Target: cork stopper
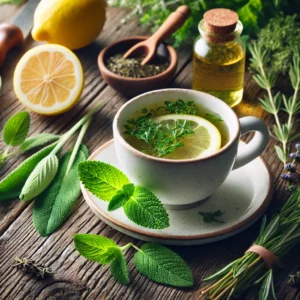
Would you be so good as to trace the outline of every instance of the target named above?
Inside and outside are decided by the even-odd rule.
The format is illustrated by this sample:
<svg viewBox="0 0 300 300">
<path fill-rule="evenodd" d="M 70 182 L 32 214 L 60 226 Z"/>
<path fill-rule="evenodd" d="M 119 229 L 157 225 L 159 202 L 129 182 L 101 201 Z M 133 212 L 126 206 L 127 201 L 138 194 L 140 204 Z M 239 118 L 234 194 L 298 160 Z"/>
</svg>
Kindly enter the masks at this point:
<svg viewBox="0 0 300 300">
<path fill-rule="evenodd" d="M 203 17 L 204 21 L 204 25 L 207 32 L 212 33 L 230 33 L 234 31 L 236 27 L 236 25 L 238 21 L 238 14 L 235 12 L 229 9 L 221 8 L 215 8 L 217 9 L 212 9 L 206 12 Z"/>
</svg>

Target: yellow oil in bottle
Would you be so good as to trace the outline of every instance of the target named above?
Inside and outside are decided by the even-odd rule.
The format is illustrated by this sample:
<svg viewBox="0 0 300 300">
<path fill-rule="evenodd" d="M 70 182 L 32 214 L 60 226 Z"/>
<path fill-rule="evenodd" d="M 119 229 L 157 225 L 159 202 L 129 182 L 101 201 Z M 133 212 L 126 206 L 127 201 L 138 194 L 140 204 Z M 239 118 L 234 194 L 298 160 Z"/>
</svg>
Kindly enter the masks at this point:
<svg viewBox="0 0 300 300">
<path fill-rule="evenodd" d="M 199 24 L 199 30 L 201 35 L 195 40 L 193 55 L 193 89 L 208 93 L 222 100 L 232 107 L 237 105 L 242 100 L 243 94 L 245 63 L 245 52 L 244 47 L 239 38 L 242 28 L 241 22 L 233 19 L 232 26 L 227 26 L 228 32 L 213 32 L 208 30 L 214 30 L 218 31 L 226 29 L 225 26 L 221 27 L 212 24 L 219 24 L 218 15 L 218 11 L 220 11 L 220 18 L 223 17 L 222 22 L 227 24 L 226 13 L 231 19 L 234 12 L 222 9 L 216 9 L 207 12 L 207 19 L 202 20 Z"/>
<path fill-rule="evenodd" d="M 193 84 L 193 89 L 205 92 L 220 98 L 232 107 L 237 105 L 242 100 L 244 81 L 245 59 L 244 51 L 240 45 L 228 46 L 227 47 L 223 45 L 222 48 L 218 47 L 214 47 L 205 55 L 203 52 L 204 48 L 198 49 L 198 53 L 194 50 L 193 65 L 194 69 Z"/>
</svg>

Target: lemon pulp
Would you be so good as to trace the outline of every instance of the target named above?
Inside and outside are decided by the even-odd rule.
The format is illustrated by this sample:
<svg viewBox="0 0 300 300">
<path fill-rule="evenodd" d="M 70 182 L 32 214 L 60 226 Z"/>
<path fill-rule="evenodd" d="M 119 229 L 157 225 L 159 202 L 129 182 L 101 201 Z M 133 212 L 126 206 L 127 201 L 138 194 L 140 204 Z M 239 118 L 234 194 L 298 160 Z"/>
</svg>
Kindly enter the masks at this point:
<svg viewBox="0 0 300 300">
<path fill-rule="evenodd" d="M 205 119 L 198 116 L 190 115 L 171 114 L 158 117 L 153 119 L 154 122 L 159 123 L 170 128 L 174 128 L 177 120 L 184 120 L 189 121 L 191 130 L 195 133 L 187 135 L 180 139 L 184 144 L 184 146 L 178 148 L 172 153 L 163 158 L 176 159 L 184 159 L 203 158 L 213 154 L 219 150 L 221 146 L 221 135 L 218 129 L 211 123 Z"/>
<path fill-rule="evenodd" d="M 73 52 L 62 46 L 54 45 L 42 45 L 29 50 L 20 60 L 16 68 L 14 75 L 14 90 L 20 101 L 29 109 L 35 112 L 46 115 L 52 115 L 59 114 L 68 110 L 76 104 L 83 90 L 84 80 L 83 70 L 80 62 Z"/>
</svg>

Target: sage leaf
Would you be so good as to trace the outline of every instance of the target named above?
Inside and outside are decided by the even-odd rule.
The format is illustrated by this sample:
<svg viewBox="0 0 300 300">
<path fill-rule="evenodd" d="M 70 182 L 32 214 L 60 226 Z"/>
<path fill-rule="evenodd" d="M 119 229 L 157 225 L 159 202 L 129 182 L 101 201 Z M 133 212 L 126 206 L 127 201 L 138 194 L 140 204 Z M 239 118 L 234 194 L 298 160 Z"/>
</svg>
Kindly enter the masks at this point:
<svg viewBox="0 0 300 300">
<path fill-rule="evenodd" d="M 129 183 L 131 184 L 127 184 L 122 187 L 122 190 L 117 192 L 110 201 L 108 207 L 108 211 L 112 211 L 117 209 L 121 207 L 133 196 L 135 188 L 133 184 Z"/>
<path fill-rule="evenodd" d="M 77 173 L 77 168 L 80 162 L 85 161 L 88 157 L 83 149 L 82 145 L 79 149 L 74 162 L 68 174 L 66 176 L 66 170 L 71 156 L 71 152 L 67 152 L 60 158 L 58 171 L 55 177 L 47 189 L 35 198 L 33 209 L 33 224 L 40 235 L 45 236 L 49 235 L 61 227 L 70 215 L 81 193 L 79 179 Z"/>
<path fill-rule="evenodd" d="M 160 283 L 178 287 L 190 287 L 194 285 L 193 275 L 190 269 L 181 257 L 169 249 L 161 245 L 149 243 L 142 246 L 140 251 L 136 252 L 134 256 L 134 264 L 140 273 L 154 281 Z"/>
<path fill-rule="evenodd" d="M 106 201 L 110 201 L 117 192 L 122 189 L 123 186 L 130 183 L 129 179 L 125 175 L 125 174 L 116 168 L 106 163 L 97 161 L 86 161 L 78 165 L 78 171 L 79 177 L 83 185 L 93 194 L 101 199 Z"/>
<path fill-rule="evenodd" d="M 56 155 L 51 153 L 39 162 L 29 176 L 24 185 L 21 192 L 20 197 L 21 201 L 27 201 L 31 200 L 43 192 L 47 188 L 54 178 L 57 172 L 58 168 L 58 159 Z"/>
<path fill-rule="evenodd" d="M 6 144 L 10 146 L 17 146 L 23 143 L 26 138 L 27 137 L 30 125 L 30 117 L 29 113 L 24 111 L 25 112 L 20 112 L 12 116 L 6 123 L 3 129 L 3 139 Z"/>
<path fill-rule="evenodd" d="M 48 133 L 43 133 L 32 137 L 28 138 L 21 144 L 20 148 L 23 153 L 29 151 L 38 147 L 41 147 L 54 142 L 58 140 L 60 137 L 56 135 Z"/>
<path fill-rule="evenodd" d="M 169 227 L 169 218 L 168 214 L 166 210 L 158 198 L 148 189 L 144 187 L 140 186 L 135 186 L 134 195 L 127 201 L 123 207 L 125 213 L 128 218 L 137 224 L 144 227 L 155 229 L 161 229 Z"/>
<path fill-rule="evenodd" d="M 3 179 L 0 183 L 0 201 L 2 201 L 17 198 L 20 194 L 23 187 L 27 179 L 38 163 L 50 153 L 54 148 L 56 144 L 52 144 L 42 149 L 27 159 Z"/>
<path fill-rule="evenodd" d="M 128 284 L 129 282 L 128 268 L 127 267 L 124 255 L 120 249 L 119 248 L 119 253 L 116 257 L 112 262 L 110 266 L 110 270 L 113 276 L 119 283 L 124 284 Z"/>
<path fill-rule="evenodd" d="M 108 264 L 114 261 L 118 257 L 120 249 L 116 243 L 110 239 L 105 237 L 92 234 L 75 234 L 74 239 L 75 246 L 77 250 L 81 255 L 90 260 L 95 261 L 101 264 Z"/>
</svg>

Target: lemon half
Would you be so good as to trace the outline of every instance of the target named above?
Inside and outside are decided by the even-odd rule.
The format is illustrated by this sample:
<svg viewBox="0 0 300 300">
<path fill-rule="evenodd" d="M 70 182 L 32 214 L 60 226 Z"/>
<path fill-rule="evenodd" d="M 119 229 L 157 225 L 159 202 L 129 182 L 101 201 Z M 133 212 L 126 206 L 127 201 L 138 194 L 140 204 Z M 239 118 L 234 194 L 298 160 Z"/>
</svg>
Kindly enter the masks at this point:
<svg viewBox="0 0 300 300">
<path fill-rule="evenodd" d="M 163 124 L 164 126 L 168 126 L 168 128 L 174 128 L 176 120 L 186 120 L 190 122 L 190 126 L 194 133 L 187 135 L 180 139 L 184 144 L 184 146 L 178 148 L 172 153 L 164 157 L 166 158 L 173 159 L 184 159 L 203 158 L 213 154 L 219 150 L 221 146 L 221 135 L 218 129 L 211 123 L 205 119 L 198 116 L 190 115 L 171 114 L 158 117 L 153 119 L 154 122 Z"/>
<path fill-rule="evenodd" d="M 14 89 L 18 98 L 29 110 L 46 115 L 56 115 L 65 112 L 74 106 L 80 97 L 84 86 L 84 73 L 80 62 L 74 53 L 65 47 L 58 45 L 50 45 L 46 44 L 34 48 L 25 53 L 18 63 L 14 73 Z"/>
</svg>

